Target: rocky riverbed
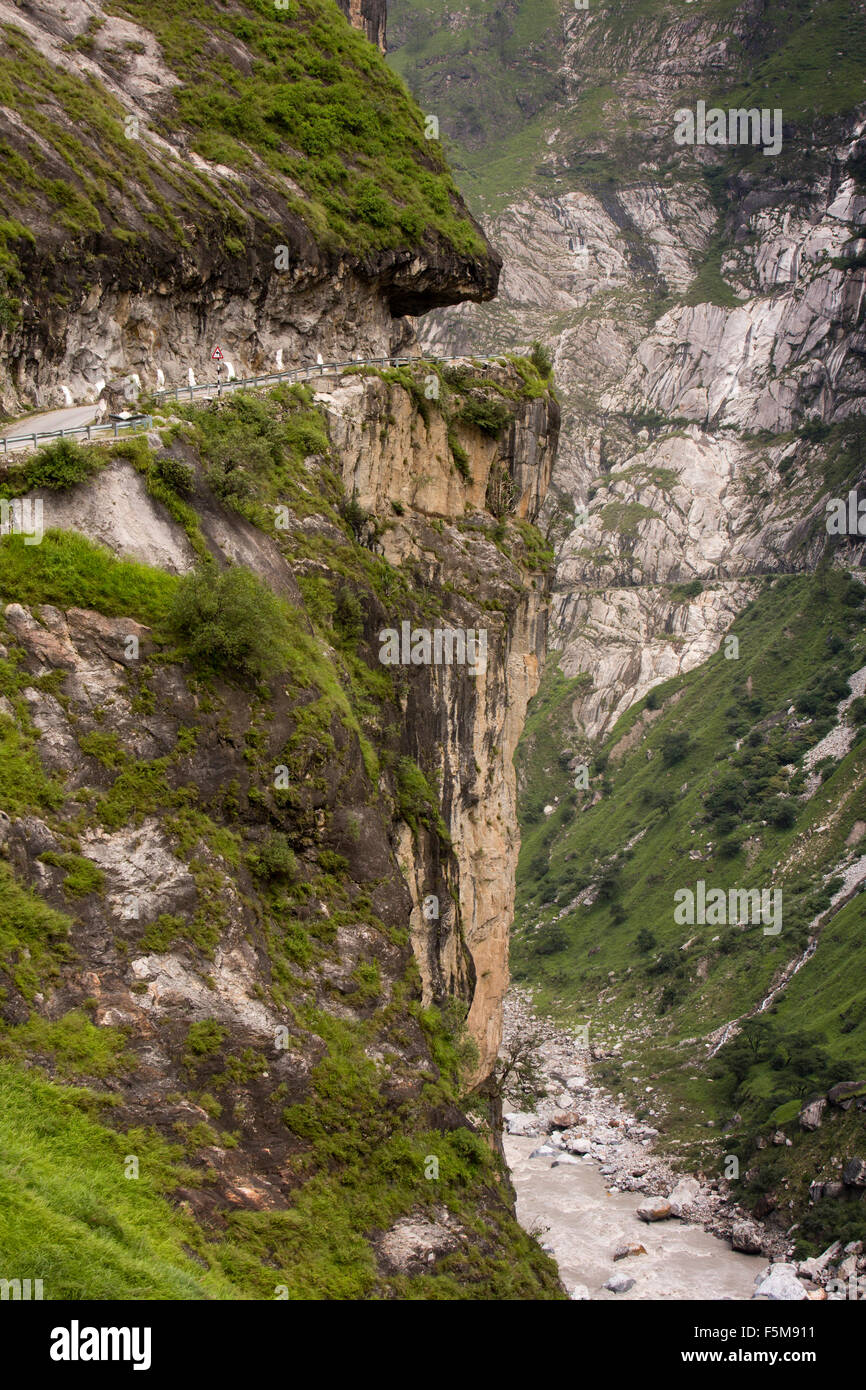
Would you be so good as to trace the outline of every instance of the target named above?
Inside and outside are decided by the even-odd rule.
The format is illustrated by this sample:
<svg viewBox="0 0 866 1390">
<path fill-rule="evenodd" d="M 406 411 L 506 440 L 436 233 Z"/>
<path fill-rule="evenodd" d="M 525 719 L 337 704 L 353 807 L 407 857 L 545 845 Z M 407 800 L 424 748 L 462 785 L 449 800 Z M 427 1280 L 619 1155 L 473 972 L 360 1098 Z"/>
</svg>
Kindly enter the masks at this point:
<svg viewBox="0 0 866 1390">
<path fill-rule="evenodd" d="M 795 1263 L 786 1237 L 771 1232 L 737 1207 L 723 1179 L 679 1174 L 655 1147 L 658 1131 L 629 1114 L 592 1076 L 593 1054 L 585 1039 L 535 1015 L 529 994 L 513 989 L 505 1001 L 503 1049 L 508 1049 L 515 1038 L 532 1030 L 540 1037 L 539 1054 L 543 1094 L 531 1111 L 510 1108 L 506 1085 L 504 1147 L 516 1192 L 518 1218 L 556 1260 L 565 1286 L 574 1299 L 819 1299 L 842 1299 L 866 1295 L 866 1259 L 859 1244 L 843 1248 L 839 1242 L 818 1259 Z"/>
</svg>

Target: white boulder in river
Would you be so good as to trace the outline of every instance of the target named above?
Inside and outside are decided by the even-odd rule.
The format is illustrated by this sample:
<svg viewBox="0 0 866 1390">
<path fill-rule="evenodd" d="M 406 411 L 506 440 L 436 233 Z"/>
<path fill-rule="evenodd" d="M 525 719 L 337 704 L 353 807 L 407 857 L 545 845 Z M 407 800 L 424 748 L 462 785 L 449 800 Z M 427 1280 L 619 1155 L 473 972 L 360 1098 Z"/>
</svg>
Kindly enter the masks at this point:
<svg viewBox="0 0 866 1390">
<path fill-rule="evenodd" d="M 604 1287 L 614 1293 L 625 1293 L 635 1285 L 635 1279 L 621 1273 L 615 1274 L 605 1282 Z"/>
<path fill-rule="evenodd" d="M 796 1276 L 796 1267 L 790 1264 L 779 1263 L 769 1266 L 763 1275 L 758 1276 L 756 1283 L 756 1291 L 752 1298 L 766 1298 L 776 1301 L 796 1301 L 808 1299 L 807 1291 Z"/>
<path fill-rule="evenodd" d="M 539 1120 L 537 1115 L 525 1112 L 512 1112 L 505 1115 L 504 1118 L 508 1134 L 523 1137 L 536 1137 L 539 1133 Z"/>
<path fill-rule="evenodd" d="M 694 1203 L 700 1192 L 700 1183 L 693 1177 L 683 1177 L 676 1185 L 669 1195 L 668 1200 L 671 1207 L 671 1214 L 675 1217 L 682 1217 L 685 1209 Z"/>
</svg>

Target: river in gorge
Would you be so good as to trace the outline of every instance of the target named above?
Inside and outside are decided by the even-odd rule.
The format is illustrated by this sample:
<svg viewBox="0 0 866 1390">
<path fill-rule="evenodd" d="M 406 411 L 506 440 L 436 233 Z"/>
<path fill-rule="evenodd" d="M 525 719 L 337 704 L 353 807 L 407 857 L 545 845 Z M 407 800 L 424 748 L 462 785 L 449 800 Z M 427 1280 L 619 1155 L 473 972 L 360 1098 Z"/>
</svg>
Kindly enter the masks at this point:
<svg viewBox="0 0 866 1390">
<path fill-rule="evenodd" d="M 518 1039 L 532 1034 L 538 1077 L 529 1109 L 506 1089 L 503 1146 L 515 1190 L 517 1218 L 557 1262 L 564 1287 L 571 1296 L 596 1300 L 749 1300 L 754 1295 L 756 1278 L 767 1271 L 769 1246 L 762 1255 L 745 1254 L 730 1245 L 731 1211 L 725 1185 L 708 1173 L 691 1174 L 680 1169 L 658 1146 L 654 1101 L 649 1101 L 645 1119 L 639 1121 L 595 1078 L 594 1056 L 585 1038 L 536 1012 L 529 992 L 514 986 L 504 1000 L 504 1051 Z M 636 1214 L 643 1205 L 647 1215 L 664 1218 L 645 1220 Z M 613 1255 L 630 1246 L 636 1250 L 615 1260 Z M 613 1278 L 621 1291 L 604 1287 Z"/>
<path fill-rule="evenodd" d="M 584 1286 L 590 1299 L 617 1300 L 669 1299 L 698 1300 L 750 1299 L 755 1291 L 755 1277 L 768 1267 L 766 1259 L 733 1251 L 725 1242 L 698 1226 L 673 1219 L 648 1224 L 635 1215 L 642 1196 L 634 1192 L 609 1192 L 597 1162 L 590 1159 L 554 1168 L 552 1157 L 529 1157 L 542 1140 L 505 1135 L 505 1153 L 517 1195 L 517 1215 L 522 1225 L 539 1239 L 558 1264 L 564 1286 L 570 1294 L 576 1286 Z M 618 1294 L 602 1287 L 618 1273 L 634 1280 L 632 1288 Z M 613 1251 L 627 1243 L 643 1245 L 647 1252 L 613 1261 Z"/>
</svg>

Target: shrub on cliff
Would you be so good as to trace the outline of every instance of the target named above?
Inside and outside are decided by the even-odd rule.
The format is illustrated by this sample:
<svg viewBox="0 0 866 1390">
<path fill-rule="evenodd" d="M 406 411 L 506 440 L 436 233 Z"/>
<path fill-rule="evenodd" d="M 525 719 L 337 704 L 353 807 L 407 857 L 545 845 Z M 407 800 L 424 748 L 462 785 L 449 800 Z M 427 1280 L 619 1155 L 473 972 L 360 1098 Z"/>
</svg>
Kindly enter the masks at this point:
<svg viewBox="0 0 866 1390">
<path fill-rule="evenodd" d="M 168 455 L 157 459 L 152 466 L 152 474 L 154 479 L 182 498 L 190 497 L 194 491 L 195 479 L 193 469 L 181 460 Z"/>
<path fill-rule="evenodd" d="M 511 413 L 501 401 L 469 399 L 463 404 L 458 417 L 461 422 L 472 425 L 491 437 L 498 437 L 511 420 Z"/>
<path fill-rule="evenodd" d="M 539 341 L 534 341 L 530 354 L 530 360 L 542 378 L 549 379 L 553 371 L 553 361 L 547 348 Z"/>
<path fill-rule="evenodd" d="M 438 798 L 422 770 L 409 758 L 404 756 L 399 759 L 395 769 L 395 802 L 397 815 L 410 826 L 414 835 L 418 835 L 420 826 L 425 826 L 438 836 L 441 845 L 450 846 L 450 838 L 439 808 Z"/>
<path fill-rule="evenodd" d="M 297 860 L 285 835 L 281 832 L 274 832 L 248 857 L 249 868 L 260 878 L 267 880 L 283 880 L 293 883 L 297 881 L 299 873 Z"/>
<path fill-rule="evenodd" d="M 268 587 L 252 572 L 242 567 L 233 567 L 222 573 L 210 566 L 184 576 L 177 587 L 169 615 L 169 628 L 179 641 L 188 659 L 205 669 L 249 681 L 261 681 L 285 668 L 291 645 L 291 630 L 284 607 Z"/>
<path fill-rule="evenodd" d="M 91 446 L 83 446 L 69 438 L 59 438 L 42 447 L 24 467 L 15 471 L 0 489 L 5 496 L 19 495 L 36 488 L 56 490 L 66 489 L 86 480 L 98 469 L 101 460 L 98 451 Z"/>
</svg>

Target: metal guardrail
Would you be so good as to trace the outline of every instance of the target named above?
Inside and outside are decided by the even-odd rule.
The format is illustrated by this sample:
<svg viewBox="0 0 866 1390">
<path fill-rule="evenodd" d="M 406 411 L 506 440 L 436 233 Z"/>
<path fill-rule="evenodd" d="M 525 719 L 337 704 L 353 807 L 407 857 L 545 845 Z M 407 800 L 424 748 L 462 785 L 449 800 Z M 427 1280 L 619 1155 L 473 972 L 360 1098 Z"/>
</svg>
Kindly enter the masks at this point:
<svg viewBox="0 0 866 1390">
<path fill-rule="evenodd" d="M 159 389 L 152 394 L 153 399 L 161 403 L 171 399 L 179 402 L 183 399 L 194 400 L 196 395 L 205 393 L 221 395 L 237 389 L 260 387 L 266 385 L 302 381 L 348 369 L 373 366 L 397 368 L 402 366 L 470 360 L 495 361 L 496 358 L 467 358 L 466 353 L 452 356 L 386 357 L 325 363 L 246 378 L 235 378 L 225 383 L 205 383 L 200 385 Z M 123 423 L 93 424 L 52 431 L 41 431 L 1 439 L 4 454 L 8 454 L 10 445 L 15 446 L 30 441 L 35 446 L 37 441 L 85 434 L 90 441 L 96 433 L 113 430 L 113 437 L 117 438 L 120 431 L 142 427 L 146 430 L 152 429 L 153 417 L 141 415 Z"/>
<path fill-rule="evenodd" d="M 216 392 L 220 394 L 245 387 L 255 387 L 289 381 L 293 382 L 307 380 L 343 370 L 368 366 L 400 367 L 406 365 L 420 365 L 427 362 L 432 363 L 472 360 L 465 354 L 448 356 L 396 357 L 380 357 L 358 361 L 352 360 L 325 363 L 247 378 L 235 378 L 228 382 L 216 385 L 209 383 L 193 386 L 183 386 L 164 388 L 153 393 L 153 399 L 162 402 L 171 399 L 178 401 L 185 399 L 193 400 L 197 394 Z M 476 358 L 480 361 L 492 361 L 496 358 Z"/>
<path fill-rule="evenodd" d="M 117 438 L 121 431 L 142 428 L 148 430 L 152 428 L 153 416 L 140 415 L 133 417 L 128 421 L 117 421 L 105 424 L 92 424 L 53 431 L 41 431 L 1 439 L 4 455 L 9 453 L 9 445 L 15 446 L 30 441 L 35 445 L 38 440 L 68 437 L 84 433 L 90 441 L 95 433 L 113 431 L 113 437 Z"/>
</svg>

